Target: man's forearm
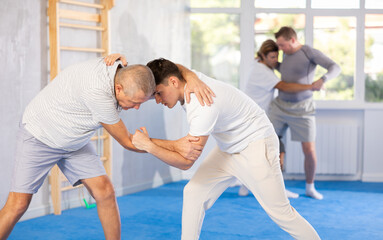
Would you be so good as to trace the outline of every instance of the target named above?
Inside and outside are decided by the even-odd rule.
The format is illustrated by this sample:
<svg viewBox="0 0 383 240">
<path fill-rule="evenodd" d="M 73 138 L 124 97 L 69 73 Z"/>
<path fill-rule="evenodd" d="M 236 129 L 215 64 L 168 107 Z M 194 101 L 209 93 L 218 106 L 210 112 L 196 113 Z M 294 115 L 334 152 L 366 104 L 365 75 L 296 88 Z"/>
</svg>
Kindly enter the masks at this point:
<svg viewBox="0 0 383 240">
<path fill-rule="evenodd" d="M 304 84 L 293 83 L 289 83 L 281 81 L 274 87 L 281 91 L 293 93 L 308 90 L 312 90 L 312 85 Z"/>
<path fill-rule="evenodd" d="M 196 74 L 187 68 L 180 64 L 176 64 L 178 68 L 181 73 L 182 77 L 186 80 L 187 83 L 190 78 L 198 78 Z"/>
<path fill-rule="evenodd" d="M 176 152 L 175 149 L 176 149 L 175 146 L 175 141 L 170 140 L 166 140 L 160 139 L 151 138 L 151 141 L 158 146 L 170 151 Z"/>
<path fill-rule="evenodd" d="M 182 170 L 186 170 L 190 168 L 194 163 L 194 161 L 190 160 L 187 159 L 183 157 L 178 153 L 174 151 L 169 150 L 156 144 L 155 142 L 162 144 L 168 140 L 164 140 L 156 139 L 156 141 L 151 144 L 146 151 L 159 159 L 167 164 L 180 169 Z M 166 144 L 165 144 L 165 146 L 170 146 Z M 172 141 L 167 141 L 170 142 Z"/>
</svg>

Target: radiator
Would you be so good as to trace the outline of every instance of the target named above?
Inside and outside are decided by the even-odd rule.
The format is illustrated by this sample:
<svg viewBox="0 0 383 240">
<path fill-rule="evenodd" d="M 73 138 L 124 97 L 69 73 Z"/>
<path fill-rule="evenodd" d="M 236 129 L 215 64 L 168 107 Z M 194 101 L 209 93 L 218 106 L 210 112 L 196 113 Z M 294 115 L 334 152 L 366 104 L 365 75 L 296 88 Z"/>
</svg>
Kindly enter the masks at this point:
<svg viewBox="0 0 383 240">
<path fill-rule="evenodd" d="M 332 174 L 351 175 L 357 173 L 358 139 L 358 125 L 347 125 L 326 123 L 328 124 L 317 124 L 316 153 L 317 151 L 317 167 L 316 174 Z M 285 140 L 286 149 L 285 172 L 289 174 L 300 174 L 304 173 L 304 156 L 302 150 L 301 143 L 291 141 L 290 133 L 288 130 Z"/>
</svg>

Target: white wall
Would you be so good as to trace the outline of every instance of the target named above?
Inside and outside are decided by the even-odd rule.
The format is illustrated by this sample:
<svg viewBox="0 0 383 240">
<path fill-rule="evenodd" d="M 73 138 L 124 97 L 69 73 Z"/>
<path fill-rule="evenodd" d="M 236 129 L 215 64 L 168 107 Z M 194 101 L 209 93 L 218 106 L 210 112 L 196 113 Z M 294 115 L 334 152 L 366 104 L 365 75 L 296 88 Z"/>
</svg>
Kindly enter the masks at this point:
<svg viewBox="0 0 383 240">
<path fill-rule="evenodd" d="M 362 181 L 378 181 L 383 182 L 383 146 L 382 141 L 383 131 L 382 124 L 383 114 L 383 110 L 377 109 L 366 109 L 364 116 L 364 123 L 365 127 L 364 136 L 364 147 L 363 170 Z"/>
<path fill-rule="evenodd" d="M 45 14 L 46 6 L 39 1 L 7 0 L 1 2 L 0 15 L 0 42 L 1 48 L 0 69 L 0 127 L 1 131 L 0 140 L 0 207 L 4 205 L 9 190 L 13 166 L 13 158 L 15 150 L 16 140 L 16 135 L 20 118 L 24 109 L 29 102 L 39 91 L 45 84 L 47 80 L 46 55 L 47 48 L 46 33 L 44 29 L 46 22 Z M 33 208 L 47 201 L 49 197 L 47 192 L 45 191 L 40 193 L 38 198 L 30 204 Z"/>
<path fill-rule="evenodd" d="M 185 0 L 167 0 L 155 1 L 147 0 L 145 1 L 116 1 L 116 5 L 111 12 L 111 35 L 112 43 L 111 48 L 112 52 L 123 53 L 131 64 L 139 63 L 144 64 L 156 58 L 163 57 L 188 66 L 190 62 L 190 36 L 188 24 L 188 16 L 185 12 Z M 118 193 L 125 194 L 135 190 L 140 190 L 167 182 L 181 179 L 181 171 L 171 168 L 148 154 L 138 154 L 124 150 L 115 142 L 114 147 L 114 175 L 113 179 Z M 183 130 L 182 125 L 184 121 L 183 112 L 179 106 L 170 111 L 152 101 L 143 104 L 139 111 L 132 110 L 122 114 L 123 119 L 130 131 L 145 125 L 152 137 L 175 139 L 182 136 Z"/>
<path fill-rule="evenodd" d="M 48 81 L 48 65 L 47 20 L 46 13 L 47 1 L 3 0 L 0 10 L 0 29 L 1 59 L 0 82 L 1 112 L 0 125 L 1 131 L 0 144 L 0 209 L 4 204 L 9 191 L 18 123 L 24 109 L 29 102 Z M 165 57 L 188 66 L 190 62 L 189 22 L 188 16 L 185 12 L 185 0 L 142 0 L 138 1 L 130 0 L 116 0 L 114 8 L 110 12 L 111 51 L 124 53 L 131 64 L 139 63 L 146 64 L 149 60 L 159 57 Z M 157 186 L 166 182 L 175 181 L 182 178 L 181 171 L 170 167 L 147 154 L 135 154 L 121 148 L 118 143 L 113 142 L 113 182 L 118 195 L 125 194 Z M 142 105 L 140 111 L 130 110 L 121 114 L 122 118 L 131 132 L 141 126 L 146 126 L 152 136 L 162 138 L 178 138 L 184 133 L 183 126 L 183 115 L 179 108 L 173 111 L 169 111 L 151 101 Z M 63 29 L 60 36 L 60 40 L 63 46 L 95 47 L 100 40 L 100 37 L 85 30 L 76 30 Z M 46 180 L 40 190 L 34 197 L 29 209 L 22 219 L 26 219 L 51 213 L 52 210 L 48 180 Z M 62 68 L 77 62 L 96 57 L 95 54 L 84 53 L 62 52 L 61 61 Z M 63 193 L 63 209 L 79 206 L 81 202 L 78 190 Z M 80 6 L 73 9 L 85 10 Z"/>
</svg>

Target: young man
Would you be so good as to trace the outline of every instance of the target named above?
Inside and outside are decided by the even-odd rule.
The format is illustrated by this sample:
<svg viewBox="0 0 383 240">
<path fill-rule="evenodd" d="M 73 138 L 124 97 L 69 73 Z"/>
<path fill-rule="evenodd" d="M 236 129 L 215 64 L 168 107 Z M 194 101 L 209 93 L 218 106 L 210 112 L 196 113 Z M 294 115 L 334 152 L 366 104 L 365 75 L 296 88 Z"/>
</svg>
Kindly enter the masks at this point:
<svg viewBox="0 0 383 240">
<path fill-rule="evenodd" d="M 274 222 L 296 239 L 319 239 L 318 235 L 311 225 L 291 206 L 286 196 L 283 180 L 279 164 L 279 144 L 278 139 L 271 124 L 263 110 L 247 96 L 237 89 L 222 82 L 217 81 L 197 72 L 197 76 L 213 90 L 216 96 L 213 104 L 209 107 L 201 106 L 192 94 L 190 104 L 185 103 L 185 94 L 184 90 L 186 83 L 179 72 L 175 64 L 165 59 L 157 59 L 147 64 L 154 74 L 156 81 L 156 101 L 172 109 L 179 101 L 186 111 L 189 128 L 188 136 L 199 137 L 197 144 L 203 147 L 211 134 L 216 140 L 218 146 L 209 154 L 185 188 L 182 218 L 182 240 L 198 239 L 206 210 L 209 209 L 230 184 L 238 179 L 250 189 L 258 201 Z M 137 130 L 133 137 L 133 143 L 138 149 L 146 151 L 180 169 L 189 169 L 194 162 L 183 158 L 173 150 L 172 141 L 154 139 L 150 139 L 144 127 L 142 132 Z"/>
<path fill-rule="evenodd" d="M 268 113 L 269 106 L 274 97 L 275 88 L 276 89 L 287 92 L 298 92 L 308 90 L 314 91 L 315 90 L 320 90 L 315 88 L 314 84 L 307 84 L 289 83 L 282 81 L 275 75 L 274 70 L 278 65 L 278 52 L 279 50 L 277 44 L 272 40 L 270 39 L 263 42 L 257 54 L 257 58 L 253 61 L 251 69 L 246 79 L 245 93 L 250 97 L 263 109 Z M 281 169 L 283 169 L 285 150 L 283 143 L 280 140 L 280 161 Z M 248 195 L 248 191 L 245 186 L 241 185 L 239 192 L 240 197 Z M 286 193 L 289 198 L 296 198 L 300 195 L 286 190 Z"/>
<path fill-rule="evenodd" d="M 102 126 L 125 148 L 129 150 L 138 151 L 131 142 L 131 135 L 118 115 L 121 110 L 138 109 L 142 103 L 152 97 L 155 90 L 155 84 L 153 74 L 147 66 L 137 65 L 122 67 L 120 63 L 115 63 L 112 67 L 105 66 L 104 59 L 99 58 L 69 67 L 63 71 L 46 87 L 35 97 L 25 110 L 19 130 L 16 157 L 11 189 L 6 203 L 0 212 L 0 240 L 7 239 L 16 223 L 26 211 L 33 196 L 39 189 L 51 168 L 57 164 L 72 185 L 84 184 L 96 201 L 99 217 L 107 240 L 114 239 L 120 239 L 121 229 L 119 213 L 113 186 L 90 140 L 95 131 Z M 201 151 L 195 150 L 189 141 L 178 141 L 175 145 L 191 162 Z"/>
<path fill-rule="evenodd" d="M 323 199 L 323 195 L 316 191 L 314 184 L 314 180 L 317 161 L 315 146 L 316 131 L 315 118 L 315 108 L 312 96 L 312 91 L 309 90 L 297 92 L 291 92 L 280 90 L 277 98 L 271 103 L 269 111 L 269 117 L 279 137 L 283 136 L 287 128 L 290 127 L 292 140 L 301 142 L 305 159 L 304 164 L 306 179 L 306 195 L 315 199 Z M 319 51 L 307 45 L 303 45 L 298 41 L 296 33 L 291 27 L 282 27 L 275 35 L 277 45 L 284 53 L 283 61 L 277 69 L 280 71 L 282 80 L 288 83 L 313 84 L 316 88 L 320 89 L 324 82 L 336 77 L 342 71 L 336 63 Z M 315 71 L 317 64 L 328 70 L 327 72 L 316 81 L 314 83 L 314 77 Z"/>
</svg>

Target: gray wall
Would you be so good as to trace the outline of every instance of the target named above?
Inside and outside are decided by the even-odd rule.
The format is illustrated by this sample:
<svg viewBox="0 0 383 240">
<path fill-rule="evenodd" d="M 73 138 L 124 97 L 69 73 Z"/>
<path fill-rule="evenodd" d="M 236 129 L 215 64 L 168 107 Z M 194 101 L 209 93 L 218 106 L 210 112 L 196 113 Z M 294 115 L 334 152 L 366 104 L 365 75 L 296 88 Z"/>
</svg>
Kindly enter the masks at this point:
<svg viewBox="0 0 383 240">
<path fill-rule="evenodd" d="M 43 13 L 46 6 L 39 1 L 7 0 L 2 2 L 2 6 L 0 9 L 0 35 L 1 53 L 0 64 L 1 68 L 0 73 L 0 127 L 1 131 L 0 140 L 0 183 L 0 207 L 4 204 L 9 190 L 13 165 L 13 158 L 15 150 L 16 136 L 19 121 L 22 115 L 23 110 L 30 100 L 36 95 L 47 80 L 46 56 L 47 52 L 46 34 L 45 27 L 47 22 Z M 47 193 L 40 193 L 39 199 L 43 199 L 47 200 Z M 39 205 L 34 202 L 32 206 Z"/>
<path fill-rule="evenodd" d="M 0 84 L 1 109 L 0 128 L 2 133 L 0 137 L 0 209 L 4 204 L 8 194 L 12 173 L 18 123 L 27 104 L 47 83 L 49 74 L 48 62 L 49 50 L 47 34 L 46 1 L 24 0 L 3 0 L 0 10 L 0 31 L 1 57 Z M 156 1 L 146 0 L 115 0 L 115 6 L 110 13 L 111 51 L 125 54 L 131 64 L 139 63 L 144 64 L 151 59 L 159 57 L 165 57 L 188 66 L 190 62 L 189 22 L 188 17 L 185 13 L 185 0 L 160 0 Z M 113 182 L 118 195 L 125 194 L 157 186 L 167 182 L 181 179 L 182 175 L 180 171 L 170 167 L 147 154 L 136 154 L 123 149 L 114 140 L 113 147 Z M 173 138 L 181 137 L 184 132 L 184 120 L 183 115 L 179 107 L 172 111 L 167 110 L 151 101 L 144 103 L 139 111 L 133 109 L 120 114 L 130 132 L 141 126 L 146 126 L 153 137 L 168 138 Z M 23 220 L 52 212 L 49 185 L 47 179 L 43 186 L 34 197 L 28 211 L 24 216 Z M 80 39 L 82 47 L 95 47 L 100 40 L 98 36 L 85 31 L 63 29 L 60 38 L 62 45 L 71 46 L 76 46 L 76 41 Z M 61 64 L 63 68 L 74 63 L 96 57 L 95 54 L 82 53 L 62 52 Z M 79 206 L 82 203 L 77 189 L 63 194 L 63 209 Z"/>
</svg>

